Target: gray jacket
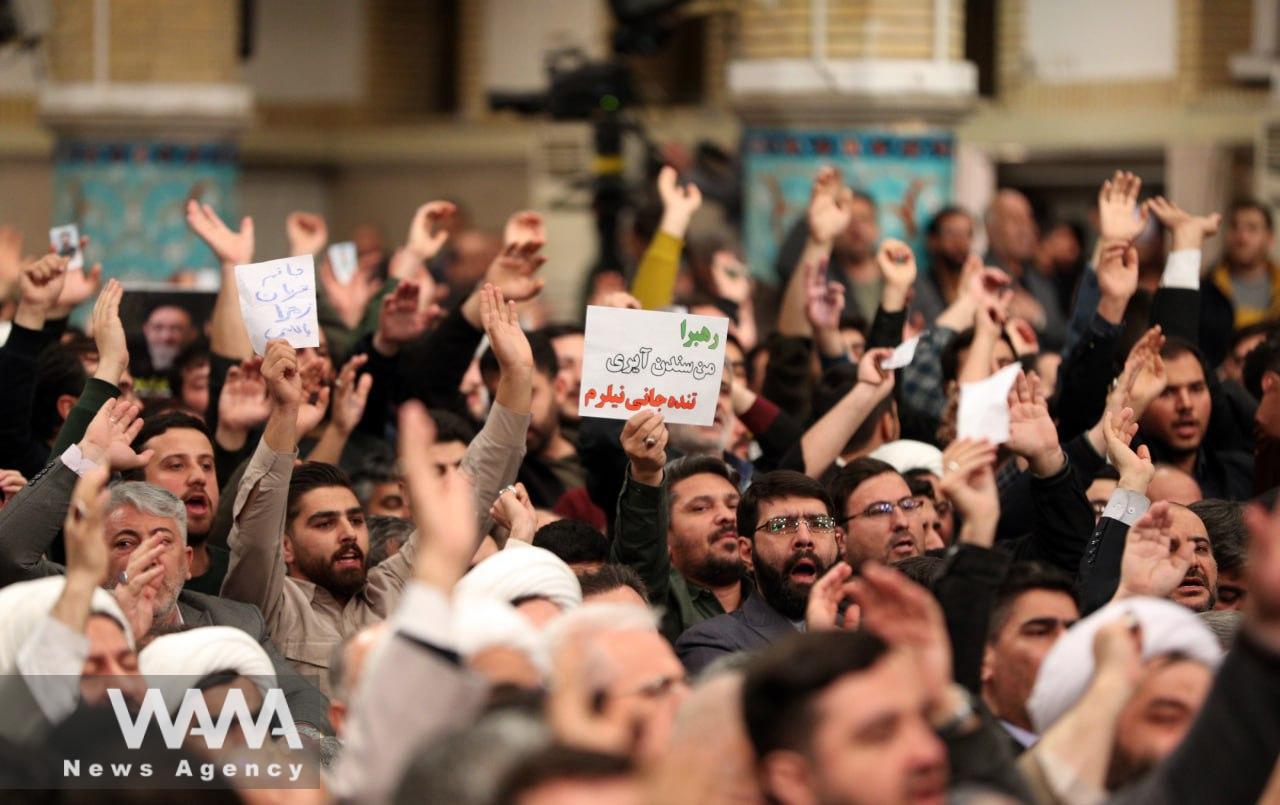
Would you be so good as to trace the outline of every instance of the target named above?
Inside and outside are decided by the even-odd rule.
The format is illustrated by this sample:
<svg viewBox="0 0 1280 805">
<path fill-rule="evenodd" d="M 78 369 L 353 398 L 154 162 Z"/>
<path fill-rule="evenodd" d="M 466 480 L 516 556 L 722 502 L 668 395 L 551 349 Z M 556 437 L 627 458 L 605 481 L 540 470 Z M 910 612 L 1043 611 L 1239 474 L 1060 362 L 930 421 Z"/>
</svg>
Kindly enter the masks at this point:
<svg viewBox="0 0 1280 805">
<path fill-rule="evenodd" d="M 675 645 L 677 655 L 690 674 L 696 674 L 718 659 L 735 653 L 762 649 L 796 632 L 796 626 L 770 606 L 757 590 L 753 590 L 742 606 L 736 611 L 711 618 L 695 625 L 680 636 Z"/>
<path fill-rule="evenodd" d="M 0 512 L 0 586 L 65 572 L 63 566 L 46 558 L 45 554 L 59 536 L 77 477 L 58 457 L 38 473 Z M 184 590 L 178 596 L 178 608 L 185 627 L 221 625 L 241 629 L 259 642 L 272 660 L 280 687 L 284 692 L 294 721 L 311 724 L 327 735 L 334 733 L 328 719 L 328 700 L 318 689 L 301 677 L 268 638 L 264 618 L 259 610 L 251 605 Z"/>
</svg>

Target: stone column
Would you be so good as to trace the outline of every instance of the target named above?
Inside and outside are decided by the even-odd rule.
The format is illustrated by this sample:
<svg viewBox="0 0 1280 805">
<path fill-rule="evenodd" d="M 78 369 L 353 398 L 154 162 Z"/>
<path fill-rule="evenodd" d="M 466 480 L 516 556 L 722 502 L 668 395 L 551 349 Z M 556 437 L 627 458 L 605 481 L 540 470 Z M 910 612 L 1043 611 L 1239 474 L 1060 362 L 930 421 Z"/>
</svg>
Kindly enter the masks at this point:
<svg viewBox="0 0 1280 805">
<path fill-rule="evenodd" d="M 49 77 L 38 96 L 41 119 L 56 135 L 52 223 L 75 223 L 91 238 L 88 259 L 101 260 L 108 275 L 132 279 L 165 279 L 178 270 L 215 267 L 213 255 L 186 229 L 183 209 L 187 198 L 199 198 L 228 219 L 236 217 L 235 191 L 238 169 L 235 135 L 248 122 L 252 103 L 251 91 L 239 81 L 239 4 L 230 0 L 54 0 L 54 22 L 49 34 Z"/>
<path fill-rule="evenodd" d="M 963 4 L 961 0 L 778 0 L 770 4 L 744 4 L 739 20 L 738 56 L 729 66 L 730 100 L 744 122 L 744 230 L 750 263 L 757 276 L 771 280 L 778 245 L 807 202 L 811 177 L 822 164 L 834 164 L 843 170 L 847 183 L 877 199 L 882 237 L 907 237 L 918 248 L 926 220 L 952 198 L 953 127 L 972 106 L 976 92 L 976 69 L 963 59 Z"/>
</svg>

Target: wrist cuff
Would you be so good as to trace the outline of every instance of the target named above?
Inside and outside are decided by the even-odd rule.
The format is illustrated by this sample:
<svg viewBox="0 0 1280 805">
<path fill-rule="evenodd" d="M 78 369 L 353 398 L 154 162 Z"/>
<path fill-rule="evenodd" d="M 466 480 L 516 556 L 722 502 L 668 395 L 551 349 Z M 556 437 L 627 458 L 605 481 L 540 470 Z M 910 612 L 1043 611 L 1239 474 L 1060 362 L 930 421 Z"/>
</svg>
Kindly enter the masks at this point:
<svg viewBox="0 0 1280 805">
<path fill-rule="evenodd" d="M 1162 287 L 1198 290 L 1200 285 L 1200 273 L 1201 249 L 1182 249 L 1172 253 L 1168 256 L 1160 284 Z"/>
</svg>

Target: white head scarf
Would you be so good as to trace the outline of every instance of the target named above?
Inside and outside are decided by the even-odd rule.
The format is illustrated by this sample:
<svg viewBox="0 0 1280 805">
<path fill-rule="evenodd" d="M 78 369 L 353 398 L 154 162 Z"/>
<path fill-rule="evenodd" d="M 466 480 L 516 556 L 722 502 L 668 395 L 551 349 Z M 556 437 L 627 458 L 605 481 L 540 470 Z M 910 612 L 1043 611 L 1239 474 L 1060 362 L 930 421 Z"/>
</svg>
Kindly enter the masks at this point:
<svg viewBox="0 0 1280 805">
<path fill-rule="evenodd" d="M 160 689 L 171 711 L 181 703 L 187 689 L 194 688 L 201 679 L 211 674 L 229 671 L 250 679 L 262 690 L 276 686 L 275 668 L 270 658 L 256 640 L 241 630 L 225 626 L 206 626 L 156 638 L 139 653 L 139 668 L 150 686 Z"/>
<path fill-rule="evenodd" d="M 64 590 L 66 583 L 66 577 L 59 575 L 11 584 L 0 590 L 0 673 L 10 673 L 14 671 L 19 651 L 38 627 L 43 617 L 48 615 Z M 128 644 L 133 649 L 134 641 L 128 621 L 110 593 L 100 588 L 94 588 L 90 604 L 90 614 L 104 615 L 117 622 L 123 630 Z"/>
<path fill-rule="evenodd" d="M 566 611 L 582 604 L 581 588 L 571 568 L 556 555 L 542 548 L 527 546 L 519 549 L 503 550 L 483 560 L 459 580 L 453 592 L 459 608 L 465 606 L 464 600 L 474 598 L 487 598 L 509 603 L 518 599 L 532 596 L 545 597 Z"/>
<path fill-rule="evenodd" d="M 510 648 L 523 653 L 544 676 L 550 672 L 550 660 L 546 642 L 541 632 L 532 628 L 529 621 L 507 602 L 492 599 L 472 597 L 453 609 L 452 633 L 459 653 L 466 659 L 486 649 L 499 646 Z"/>
<path fill-rule="evenodd" d="M 1036 732 L 1043 733 L 1074 706 L 1088 688 L 1094 674 L 1093 641 L 1100 627 L 1131 614 L 1140 626 L 1143 661 L 1170 654 L 1182 654 L 1215 670 L 1222 660 L 1223 651 L 1213 634 L 1196 615 L 1186 608 L 1165 599 L 1133 598 L 1111 603 L 1076 624 L 1059 638 L 1041 663 L 1034 688 L 1027 705 Z"/>
<path fill-rule="evenodd" d="M 869 454 L 869 457 L 883 461 L 891 465 L 901 474 L 916 469 L 925 469 L 939 477 L 943 476 L 942 451 L 934 445 L 914 440 L 900 439 L 880 446 Z"/>
</svg>

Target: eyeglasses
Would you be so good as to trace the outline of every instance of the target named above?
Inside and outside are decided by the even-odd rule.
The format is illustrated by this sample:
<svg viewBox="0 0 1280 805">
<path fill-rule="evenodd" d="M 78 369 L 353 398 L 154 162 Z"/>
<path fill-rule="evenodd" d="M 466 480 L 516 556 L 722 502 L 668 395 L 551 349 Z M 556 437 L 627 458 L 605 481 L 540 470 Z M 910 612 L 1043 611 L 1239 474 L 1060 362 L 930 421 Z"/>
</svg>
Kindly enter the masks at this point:
<svg viewBox="0 0 1280 805">
<path fill-rule="evenodd" d="M 756 531 L 765 531 L 770 534 L 795 534 L 798 530 L 802 520 L 811 533 L 825 533 L 834 530 L 837 524 L 835 519 L 828 515 L 804 515 L 802 516 L 776 516 L 765 521 Z"/>
<path fill-rule="evenodd" d="M 935 500 L 934 505 L 936 513 L 941 517 L 947 516 L 952 511 L 952 503 L 948 500 Z"/>
<path fill-rule="evenodd" d="M 906 497 L 896 502 L 884 501 L 873 502 L 861 513 L 852 515 L 846 518 L 845 523 L 860 517 L 883 517 L 891 515 L 895 508 L 901 509 L 905 513 L 909 513 L 920 508 L 923 504 L 920 500 L 912 497 Z"/>
</svg>

